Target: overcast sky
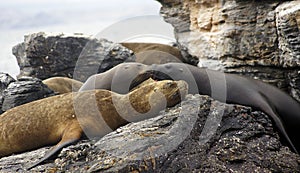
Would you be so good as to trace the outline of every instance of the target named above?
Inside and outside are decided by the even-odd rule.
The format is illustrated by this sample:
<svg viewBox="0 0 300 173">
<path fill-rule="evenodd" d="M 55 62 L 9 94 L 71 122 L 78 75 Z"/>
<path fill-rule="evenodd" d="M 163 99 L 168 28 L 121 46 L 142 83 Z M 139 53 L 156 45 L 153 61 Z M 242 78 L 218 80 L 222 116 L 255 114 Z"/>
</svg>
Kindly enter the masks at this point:
<svg viewBox="0 0 300 173">
<path fill-rule="evenodd" d="M 11 50 L 14 45 L 23 41 L 23 36 L 27 34 L 41 31 L 48 32 L 77 33 L 83 33 L 87 35 L 96 35 L 104 29 L 120 21 L 137 16 L 150 15 L 159 15 L 160 4 L 154 0 L 71 0 L 10 0 L 0 2 L 0 48 L 0 72 L 6 72 L 14 76 L 16 76 L 19 72 L 15 57 L 12 55 Z"/>
</svg>

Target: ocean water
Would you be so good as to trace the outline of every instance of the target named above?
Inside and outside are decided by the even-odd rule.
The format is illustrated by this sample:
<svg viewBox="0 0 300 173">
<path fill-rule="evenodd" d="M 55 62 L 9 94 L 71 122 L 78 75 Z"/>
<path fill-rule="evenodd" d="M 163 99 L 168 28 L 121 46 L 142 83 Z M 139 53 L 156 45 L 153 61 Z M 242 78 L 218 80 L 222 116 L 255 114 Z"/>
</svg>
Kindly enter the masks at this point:
<svg viewBox="0 0 300 173">
<path fill-rule="evenodd" d="M 85 35 L 89 35 L 94 36 L 106 29 L 121 21 L 136 17 L 136 16 L 159 15 L 160 4 L 153 0 L 131 0 L 127 1 L 119 0 L 112 0 L 108 1 L 104 0 L 67 0 L 63 1 L 57 0 L 45 0 L 41 1 L 35 0 L 9 0 L 11 1 L 1 2 L 0 7 L 0 72 L 8 73 L 14 77 L 19 74 L 19 69 L 16 59 L 12 53 L 12 47 L 23 41 L 25 35 L 38 32 L 55 33 L 65 33 L 69 34 L 76 33 L 82 33 Z M 171 25 L 165 24 L 161 18 L 161 23 L 166 26 L 168 32 L 172 33 L 171 38 L 173 33 Z M 138 41 L 146 41 L 142 38 L 137 38 Z"/>
</svg>

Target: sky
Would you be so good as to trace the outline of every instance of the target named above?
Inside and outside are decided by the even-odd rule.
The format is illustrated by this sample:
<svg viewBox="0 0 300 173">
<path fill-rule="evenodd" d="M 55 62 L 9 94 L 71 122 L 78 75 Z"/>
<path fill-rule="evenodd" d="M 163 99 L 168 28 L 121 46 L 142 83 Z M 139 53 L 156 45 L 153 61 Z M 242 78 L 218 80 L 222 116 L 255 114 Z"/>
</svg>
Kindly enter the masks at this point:
<svg viewBox="0 0 300 173">
<path fill-rule="evenodd" d="M 40 32 L 69 33 L 67 34 L 78 33 L 82 33 L 86 35 L 96 36 L 98 34 L 108 30 L 113 26 L 115 30 L 122 21 L 127 21 L 138 16 L 153 15 L 159 15 L 159 10 L 161 6 L 157 1 L 153 0 L 80 0 L 10 0 L 0 2 L 0 72 L 7 72 L 14 77 L 19 73 L 19 68 L 16 59 L 12 53 L 12 47 L 23 41 L 25 35 L 32 33 Z M 161 22 L 167 27 L 168 32 L 172 33 L 172 26 L 165 23 L 161 18 Z"/>
</svg>

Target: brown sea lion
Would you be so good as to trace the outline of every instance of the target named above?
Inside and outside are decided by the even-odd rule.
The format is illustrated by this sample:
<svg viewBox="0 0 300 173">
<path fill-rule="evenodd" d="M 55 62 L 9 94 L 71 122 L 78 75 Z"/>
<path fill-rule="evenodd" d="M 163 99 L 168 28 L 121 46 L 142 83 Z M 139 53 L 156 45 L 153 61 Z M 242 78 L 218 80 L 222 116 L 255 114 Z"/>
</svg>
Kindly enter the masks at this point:
<svg viewBox="0 0 300 173">
<path fill-rule="evenodd" d="M 146 84 L 131 92 L 125 95 L 121 95 L 107 90 L 94 90 L 92 91 L 68 93 L 50 97 L 25 104 L 9 110 L 0 116 L 0 157 L 22 152 L 48 145 L 57 144 L 39 161 L 28 168 L 31 168 L 39 164 L 51 156 L 64 147 L 80 139 L 83 134 L 89 137 L 100 137 L 129 122 L 137 121 L 155 116 L 161 110 L 165 108 L 164 106 L 173 106 L 181 101 L 187 93 L 188 87 L 186 82 L 182 81 L 166 81 L 153 82 Z"/>
<path fill-rule="evenodd" d="M 171 62 L 185 62 L 185 61 L 179 49 L 175 48 L 175 47 L 164 44 L 154 43 L 141 43 L 125 42 L 123 43 L 119 43 L 123 46 L 133 51 L 136 57 L 136 62 L 141 63 L 148 65 L 155 64 L 163 64 Z"/>
<path fill-rule="evenodd" d="M 197 93 L 210 96 L 222 102 L 238 104 L 252 107 L 255 109 L 265 112 L 273 121 L 281 133 L 295 152 L 300 152 L 300 139 L 298 133 L 300 130 L 300 104 L 287 94 L 273 86 L 260 81 L 244 77 L 237 75 L 224 73 L 197 67 L 182 63 L 171 63 L 149 66 L 138 63 L 123 63 L 104 73 L 91 76 L 79 90 L 82 91 L 93 89 L 106 89 L 121 93 L 127 93 L 130 89 L 149 77 L 151 77 L 156 80 L 163 80 L 167 79 L 180 80 L 185 80 L 189 85 L 189 93 L 193 94 Z"/>
<path fill-rule="evenodd" d="M 53 77 L 43 80 L 43 83 L 47 85 L 50 89 L 60 94 L 72 92 L 74 92 L 78 91 L 83 84 L 83 83 L 74 79 L 72 79 L 65 77 Z"/>
</svg>

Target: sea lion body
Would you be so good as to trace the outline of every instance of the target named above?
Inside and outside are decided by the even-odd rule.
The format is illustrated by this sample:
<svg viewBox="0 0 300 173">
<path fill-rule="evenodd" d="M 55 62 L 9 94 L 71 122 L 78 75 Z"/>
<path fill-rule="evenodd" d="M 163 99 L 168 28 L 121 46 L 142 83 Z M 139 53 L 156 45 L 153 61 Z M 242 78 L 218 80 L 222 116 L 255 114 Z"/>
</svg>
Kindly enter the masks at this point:
<svg viewBox="0 0 300 173">
<path fill-rule="evenodd" d="M 43 80 L 43 83 L 47 85 L 50 89 L 60 94 L 72 92 L 74 92 L 78 91 L 83 84 L 82 82 L 72 79 L 65 77 L 54 77 L 50 78 Z"/>
<path fill-rule="evenodd" d="M 163 44 L 155 43 L 139 43 L 125 42 L 123 43 L 119 43 L 123 46 L 133 51 L 136 57 L 136 62 L 141 63 L 148 65 L 155 64 L 163 64 L 171 62 L 185 62 L 185 61 L 179 49 L 175 48 L 175 47 Z"/>
<path fill-rule="evenodd" d="M 156 80 L 172 79 L 175 80 L 185 80 L 189 85 L 189 93 L 193 94 L 197 93 L 210 96 L 222 102 L 238 104 L 249 106 L 262 111 L 269 115 L 295 152 L 300 152 L 300 139 L 297 134 L 300 130 L 300 106 L 298 102 L 282 91 L 275 87 L 260 81 L 232 74 L 228 74 L 216 71 L 205 69 L 182 63 L 171 63 L 149 66 L 136 63 L 125 63 L 117 66 L 103 74 L 97 74 L 90 77 L 84 84 L 80 90 L 82 91 L 93 88 L 104 88 L 116 92 L 125 93 L 138 84 L 150 77 Z M 113 86 L 111 81 L 132 81 L 132 83 L 128 85 L 116 82 Z M 127 89 L 117 87 L 113 87 L 119 84 Z"/>
<path fill-rule="evenodd" d="M 128 81 L 132 81 L 137 75 L 142 73 L 147 69 L 147 65 L 146 65 L 139 63 L 129 62 L 131 63 L 124 63 L 120 64 L 105 72 L 98 74 L 90 76 L 87 80 L 79 90 L 80 91 L 92 90 L 96 88 L 109 90 L 114 91 L 121 94 L 125 94 L 129 92 L 129 88 Z"/>
<path fill-rule="evenodd" d="M 11 109 L 4 113 L 0 117 L 0 157 L 6 156 L 11 154 L 29 150 L 43 146 L 48 145 L 54 144 L 58 142 L 67 126 L 73 124 L 74 121 L 75 126 L 79 125 L 76 121 L 76 117 L 72 117 L 74 113 L 72 105 L 72 94 L 64 94 L 61 95 L 50 97 L 40 100 L 31 102 Z M 68 125 L 65 123 L 69 121 Z"/>
<path fill-rule="evenodd" d="M 159 82 L 154 82 L 146 84 L 131 92 L 125 95 L 121 95 L 107 90 L 94 90 L 92 91 L 68 93 L 50 97 L 25 104 L 9 110 L 0 116 L 0 157 L 6 156 L 14 153 L 18 153 L 57 143 L 40 161 L 32 166 L 35 166 L 48 158 L 65 146 L 70 144 L 80 139 L 83 134 L 89 137 L 100 137 L 129 122 L 138 121 L 142 119 L 151 118 L 164 108 L 163 106 L 173 106 L 178 103 L 187 93 L 187 84 L 183 81 L 163 81 Z M 134 108 L 134 111 L 128 108 Z M 166 100 L 166 104 L 162 103 Z M 165 99 L 160 98 L 165 96 Z"/>
</svg>

